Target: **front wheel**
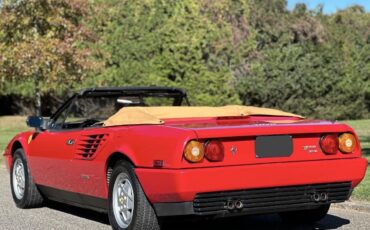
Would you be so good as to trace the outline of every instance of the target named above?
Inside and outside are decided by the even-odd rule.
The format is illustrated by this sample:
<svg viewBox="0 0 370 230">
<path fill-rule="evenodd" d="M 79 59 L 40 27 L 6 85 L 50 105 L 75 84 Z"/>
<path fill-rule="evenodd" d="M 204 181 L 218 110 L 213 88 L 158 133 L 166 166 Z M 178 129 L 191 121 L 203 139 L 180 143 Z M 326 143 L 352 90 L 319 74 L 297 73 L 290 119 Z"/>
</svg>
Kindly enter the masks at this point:
<svg viewBox="0 0 370 230">
<path fill-rule="evenodd" d="M 330 208 L 330 204 L 326 204 L 318 207 L 314 209 L 306 210 L 294 211 L 279 213 L 280 216 L 284 221 L 298 223 L 313 223 L 319 221 L 324 218 L 327 214 Z"/>
<path fill-rule="evenodd" d="M 17 207 L 24 209 L 29 208 L 33 208 L 41 206 L 43 202 L 43 198 L 34 182 L 30 172 L 28 166 L 24 153 L 23 149 L 19 149 L 14 152 L 13 159 L 11 170 L 10 178 L 11 190 L 14 202 L 15 202 Z"/>
<path fill-rule="evenodd" d="M 109 183 L 109 206 L 108 213 L 110 222 L 113 229 L 118 230 L 158 230 L 160 229 L 156 215 L 152 207 L 146 197 L 136 176 L 132 165 L 125 161 L 119 161 L 114 168 Z"/>
</svg>

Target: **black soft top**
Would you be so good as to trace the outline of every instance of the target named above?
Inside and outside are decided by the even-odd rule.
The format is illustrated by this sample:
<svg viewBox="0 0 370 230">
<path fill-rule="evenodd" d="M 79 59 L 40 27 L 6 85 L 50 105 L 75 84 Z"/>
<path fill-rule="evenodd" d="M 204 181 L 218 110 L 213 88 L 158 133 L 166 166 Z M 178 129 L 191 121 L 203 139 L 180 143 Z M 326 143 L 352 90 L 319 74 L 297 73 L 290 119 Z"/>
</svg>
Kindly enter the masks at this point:
<svg viewBox="0 0 370 230">
<path fill-rule="evenodd" d="M 79 92 L 78 91 L 78 95 L 83 96 L 91 95 L 93 96 L 114 94 L 118 94 L 128 96 L 152 95 L 165 96 L 178 96 L 185 97 L 187 96 L 185 91 L 181 89 L 173 87 L 100 87 L 96 88 L 90 88 L 84 89 Z"/>
<path fill-rule="evenodd" d="M 184 101 L 189 107 L 190 104 L 185 91 L 181 89 L 173 87 L 159 87 L 155 86 L 147 87 L 136 87 L 132 86 L 130 87 L 102 87 L 82 89 L 66 101 L 51 117 L 52 120 L 55 117 L 73 100 L 77 97 L 88 97 L 111 96 L 122 96 L 155 97 L 169 97 L 174 98 L 174 106 L 181 106 Z"/>
</svg>

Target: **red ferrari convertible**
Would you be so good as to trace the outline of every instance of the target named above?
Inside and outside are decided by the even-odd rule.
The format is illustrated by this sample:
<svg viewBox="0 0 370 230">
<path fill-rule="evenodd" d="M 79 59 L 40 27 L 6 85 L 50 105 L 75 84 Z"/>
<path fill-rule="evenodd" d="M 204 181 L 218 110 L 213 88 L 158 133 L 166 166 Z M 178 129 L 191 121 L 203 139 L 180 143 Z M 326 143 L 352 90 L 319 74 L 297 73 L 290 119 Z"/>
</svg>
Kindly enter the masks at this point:
<svg viewBox="0 0 370 230">
<path fill-rule="evenodd" d="M 96 88 L 83 90 L 72 97 L 49 119 L 38 117 L 29 117 L 26 123 L 36 131 L 20 133 L 11 140 L 4 154 L 10 174 L 10 184 L 14 201 L 19 208 L 30 208 L 42 205 L 45 198 L 108 213 L 112 229 L 149 230 L 160 229 L 159 219 L 168 216 L 191 216 L 222 217 L 254 214 L 277 213 L 285 220 L 308 222 L 318 221 L 326 215 L 331 204 L 347 200 L 353 190 L 363 179 L 368 162 L 361 155 L 360 143 L 352 128 L 339 122 L 305 119 L 301 116 L 277 110 L 246 106 L 200 107 L 190 106 L 184 91 L 175 88 L 155 87 L 137 87 L 133 88 Z"/>
</svg>

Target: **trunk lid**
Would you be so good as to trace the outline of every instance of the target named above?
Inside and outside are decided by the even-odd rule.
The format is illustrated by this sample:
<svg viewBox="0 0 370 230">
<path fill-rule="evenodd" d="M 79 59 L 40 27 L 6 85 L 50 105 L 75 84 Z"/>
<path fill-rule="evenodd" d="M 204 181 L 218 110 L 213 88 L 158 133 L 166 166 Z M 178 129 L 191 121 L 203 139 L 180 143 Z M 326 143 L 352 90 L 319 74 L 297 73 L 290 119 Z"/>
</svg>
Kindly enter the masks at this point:
<svg viewBox="0 0 370 230">
<path fill-rule="evenodd" d="M 231 119 L 213 119 L 205 120 L 198 119 L 178 121 L 167 121 L 166 124 L 172 126 L 180 128 L 193 130 L 196 134 L 199 141 L 204 142 L 211 139 L 218 139 L 223 143 L 225 154 L 225 159 L 221 162 L 210 162 L 205 159 L 203 162 L 195 164 L 188 163 L 184 158 L 183 163 L 184 167 L 213 167 L 229 165 L 239 165 L 290 162 L 296 161 L 325 160 L 344 158 L 350 158 L 357 157 L 361 154 L 359 148 L 354 154 L 343 154 L 339 152 L 334 155 L 327 155 L 322 152 L 320 145 L 320 140 L 323 135 L 330 133 L 335 133 L 339 134 L 347 132 L 353 133 L 353 129 L 346 125 L 337 122 L 314 120 L 292 119 L 284 117 L 247 117 L 249 118 Z M 260 157 L 257 148 L 268 144 L 273 143 L 272 148 L 276 149 L 276 154 L 273 149 L 271 153 Z M 291 141 L 292 154 L 287 154 L 287 144 L 289 144 L 289 137 Z M 276 141 L 272 143 L 270 138 Z M 257 142 L 258 138 L 263 140 Z"/>
</svg>

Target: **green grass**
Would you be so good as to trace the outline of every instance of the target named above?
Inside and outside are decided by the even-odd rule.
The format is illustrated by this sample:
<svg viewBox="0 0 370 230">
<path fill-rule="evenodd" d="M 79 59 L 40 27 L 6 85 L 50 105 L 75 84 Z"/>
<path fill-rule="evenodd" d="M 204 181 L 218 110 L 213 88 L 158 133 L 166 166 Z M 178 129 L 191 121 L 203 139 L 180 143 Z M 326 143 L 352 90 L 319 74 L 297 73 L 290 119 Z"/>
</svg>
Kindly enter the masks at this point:
<svg viewBox="0 0 370 230">
<path fill-rule="evenodd" d="M 367 158 L 370 163 L 370 120 L 358 120 L 356 121 L 345 121 L 343 122 L 347 124 L 354 128 L 360 140 L 363 155 Z M 370 167 L 368 167 L 367 170 L 366 174 L 364 179 L 358 187 L 354 190 L 352 198 L 356 200 L 363 200 L 370 201 Z"/>
<path fill-rule="evenodd" d="M 366 174 L 364 179 L 358 187 L 356 187 L 351 198 L 351 199 L 356 200 L 361 200 L 370 201 L 370 168 L 368 167 Z"/>
<path fill-rule="evenodd" d="M 3 151 L 6 147 L 9 141 L 19 132 L 28 130 L 28 128 L 25 122 L 26 117 L 14 116 L 3 116 L 1 117 L 0 118 L 0 164 L 1 162 L 3 157 L 2 156 Z"/>
<path fill-rule="evenodd" d="M 0 163 L 2 159 L 2 153 L 6 146 L 13 136 L 22 131 L 26 131 L 28 129 L 25 123 L 25 117 L 15 116 L 5 116 L 0 118 Z M 370 161 L 370 120 L 359 120 L 355 121 L 342 121 L 354 128 L 360 140 L 363 154 Z M 370 201 L 370 166 L 367 171 L 365 179 L 362 182 L 355 190 L 352 197 L 357 200 L 365 200 Z"/>
<path fill-rule="evenodd" d="M 360 140 L 361 144 L 362 151 L 365 157 L 366 156 L 369 160 L 370 158 L 370 120 L 359 120 L 355 121 L 342 121 L 345 123 L 349 125 L 353 128 L 354 128 Z"/>
</svg>

